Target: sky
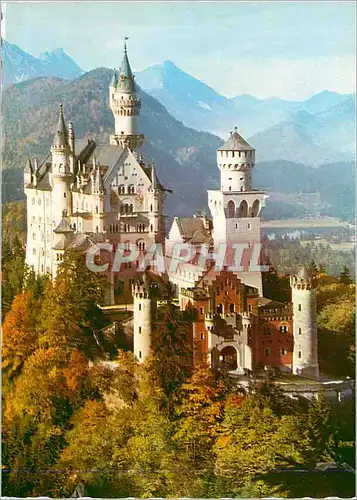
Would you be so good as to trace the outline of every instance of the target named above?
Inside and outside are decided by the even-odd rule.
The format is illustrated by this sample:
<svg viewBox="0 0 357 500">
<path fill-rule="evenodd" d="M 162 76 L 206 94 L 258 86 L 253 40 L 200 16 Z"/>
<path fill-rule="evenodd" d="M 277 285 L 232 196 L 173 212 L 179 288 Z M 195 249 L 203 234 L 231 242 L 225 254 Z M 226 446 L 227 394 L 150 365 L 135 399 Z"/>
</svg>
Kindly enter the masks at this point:
<svg viewBox="0 0 357 500">
<path fill-rule="evenodd" d="M 133 71 L 140 71 L 152 65 L 170 60 L 183 70 L 214 88 L 218 92 L 229 97 L 242 94 L 250 94 L 260 98 L 276 96 L 284 99 L 302 100 L 325 89 L 342 93 L 355 93 L 356 59 L 356 9 L 354 1 L 316 2 L 294 1 L 200 2 L 107 2 L 103 1 L 93 2 L 4 2 L 3 6 L 4 16 L 3 37 L 33 55 L 61 47 L 86 71 L 100 66 L 118 67 L 121 61 L 124 36 L 128 36 L 128 50 Z"/>
</svg>

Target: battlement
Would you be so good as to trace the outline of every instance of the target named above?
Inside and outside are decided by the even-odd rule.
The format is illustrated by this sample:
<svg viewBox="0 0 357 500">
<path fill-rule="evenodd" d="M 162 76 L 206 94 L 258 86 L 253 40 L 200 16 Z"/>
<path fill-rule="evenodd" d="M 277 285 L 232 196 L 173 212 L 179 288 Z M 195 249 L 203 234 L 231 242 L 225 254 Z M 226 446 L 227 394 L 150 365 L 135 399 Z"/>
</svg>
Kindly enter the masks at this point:
<svg viewBox="0 0 357 500">
<path fill-rule="evenodd" d="M 290 279 L 290 284 L 291 288 L 299 290 L 310 290 L 314 288 L 312 279 L 310 277 L 304 278 L 300 278 L 296 276 L 291 276 Z"/>
<path fill-rule="evenodd" d="M 134 298 L 139 299 L 149 299 L 149 291 L 145 285 L 144 284 L 144 283 L 137 282 L 132 285 L 132 294 Z"/>
</svg>

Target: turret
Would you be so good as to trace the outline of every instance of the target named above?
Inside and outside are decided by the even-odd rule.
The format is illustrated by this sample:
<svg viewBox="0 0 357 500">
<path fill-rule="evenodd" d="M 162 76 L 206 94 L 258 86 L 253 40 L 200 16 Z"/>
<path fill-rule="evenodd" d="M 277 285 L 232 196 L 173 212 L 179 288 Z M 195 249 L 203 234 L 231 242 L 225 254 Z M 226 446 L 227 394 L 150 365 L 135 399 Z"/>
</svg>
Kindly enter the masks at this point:
<svg viewBox="0 0 357 500">
<path fill-rule="evenodd" d="M 290 283 L 292 290 L 293 314 L 293 333 L 294 337 L 293 358 L 293 373 L 309 377 L 318 377 L 319 373 L 317 349 L 317 334 L 316 311 L 316 294 L 313 281 L 311 275 L 304 266 L 298 273 L 290 278 Z"/>
<path fill-rule="evenodd" d="M 251 190 L 251 176 L 255 161 L 255 149 L 240 135 L 235 126 L 235 131 L 231 133 L 229 138 L 217 151 L 217 160 L 218 166 L 221 172 L 221 190 L 225 192 L 245 192 Z"/>
<path fill-rule="evenodd" d="M 149 293 L 148 283 L 138 282 L 132 286 L 132 291 L 134 302 L 134 353 L 141 364 L 151 352 L 152 315 L 154 309 L 154 305 Z"/>
<path fill-rule="evenodd" d="M 140 111 L 141 101 L 136 92 L 136 88 L 127 53 L 126 38 L 124 44 L 124 54 L 122 64 L 118 73 L 114 70 L 112 79 L 109 88 L 109 97 L 110 107 L 113 113 L 115 121 L 115 133 L 110 136 L 110 143 L 114 145 L 119 145 L 134 150 L 142 146 L 144 139 L 144 135 L 138 133 L 137 126 L 137 122 Z"/>
<path fill-rule="evenodd" d="M 72 156 L 67 129 L 65 124 L 62 104 L 59 105 L 59 117 L 51 149 L 52 157 L 52 171 L 51 176 L 53 208 L 53 216 L 55 227 L 60 223 L 64 212 L 69 216 L 72 211 L 70 186 L 72 181 L 73 176 L 71 170 L 71 164 L 70 157 Z"/>
</svg>

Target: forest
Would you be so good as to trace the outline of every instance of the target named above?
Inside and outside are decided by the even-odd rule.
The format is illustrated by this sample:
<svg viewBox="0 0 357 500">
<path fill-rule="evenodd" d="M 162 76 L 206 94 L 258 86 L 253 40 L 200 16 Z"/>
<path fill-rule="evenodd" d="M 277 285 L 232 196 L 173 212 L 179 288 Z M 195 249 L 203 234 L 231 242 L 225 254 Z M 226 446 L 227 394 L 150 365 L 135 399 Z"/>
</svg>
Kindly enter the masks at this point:
<svg viewBox="0 0 357 500">
<path fill-rule="evenodd" d="M 3 375 L 2 494 L 9 496 L 34 496 L 69 497 L 79 488 L 88 497 L 251 497 L 354 496 L 354 473 L 330 474 L 314 470 L 318 463 L 332 461 L 354 467 L 354 398 L 337 403 L 326 400 L 323 394 L 310 403 L 304 400 L 294 401 L 284 396 L 272 375 L 253 383 L 248 393 L 233 384 L 225 371 L 212 372 L 203 360 L 193 369 L 181 360 L 189 354 L 184 334 L 186 318 L 169 298 L 162 306 L 160 312 L 160 328 L 152 340 L 153 355 L 140 366 L 133 355 L 119 344 L 106 349 L 100 336 L 105 320 L 99 305 L 103 291 L 103 282 L 100 276 L 90 273 L 79 254 L 67 252 L 55 281 L 34 276 L 24 263 L 21 210 L 13 209 L 4 214 L 2 260 L 2 288 L 3 332 L 2 347 Z M 329 276 L 320 262 L 309 262 L 317 282 L 319 351 L 321 371 L 333 377 L 354 376 L 355 286 L 346 266 L 337 277 Z M 277 273 L 273 265 L 264 278 L 265 291 L 284 300 L 289 297 L 287 275 Z"/>
</svg>

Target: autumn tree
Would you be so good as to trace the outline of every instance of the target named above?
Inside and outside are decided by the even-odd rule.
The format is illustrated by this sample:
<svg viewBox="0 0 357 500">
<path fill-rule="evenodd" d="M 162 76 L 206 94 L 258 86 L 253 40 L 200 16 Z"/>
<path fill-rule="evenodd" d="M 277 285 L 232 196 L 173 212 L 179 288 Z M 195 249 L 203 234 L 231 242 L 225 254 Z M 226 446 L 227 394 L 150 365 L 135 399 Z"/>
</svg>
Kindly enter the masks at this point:
<svg viewBox="0 0 357 500">
<path fill-rule="evenodd" d="M 47 283 L 41 314 L 39 318 L 40 339 L 41 345 L 54 346 L 61 346 L 68 349 L 78 349 L 90 356 L 100 353 L 100 348 L 96 334 L 96 330 L 104 326 L 103 314 L 98 305 L 102 297 L 103 278 L 92 272 L 86 267 L 84 256 L 76 252 L 67 252 L 60 266 L 55 281 Z"/>
<path fill-rule="evenodd" d="M 22 368 L 24 361 L 34 352 L 38 345 L 38 333 L 36 329 L 36 324 L 40 306 L 39 301 L 35 299 L 31 290 L 18 294 L 15 298 L 3 324 L 2 339 L 2 366 L 4 371 L 11 377 L 19 374 Z"/>
<path fill-rule="evenodd" d="M 250 395 L 237 404 L 237 403 L 229 399 L 225 406 L 224 419 L 220 427 L 219 436 L 214 446 L 214 451 L 216 455 L 216 474 L 222 478 L 219 482 L 223 490 L 219 494 L 236 496 L 242 488 L 259 478 L 266 472 L 282 466 L 293 466 L 304 463 L 304 455 L 309 441 L 304 433 L 302 420 L 286 415 L 279 417 L 270 408 L 254 395 Z"/>
<path fill-rule="evenodd" d="M 205 365 L 198 365 L 187 383 L 183 384 L 178 394 L 180 401 L 176 410 L 178 419 L 175 437 L 180 448 L 188 454 L 193 467 L 197 470 L 206 468 L 212 466 L 212 447 L 218 434 L 218 428 L 223 416 L 223 404 L 226 393 L 225 387 L 222 381 Z"/>
</svg>

